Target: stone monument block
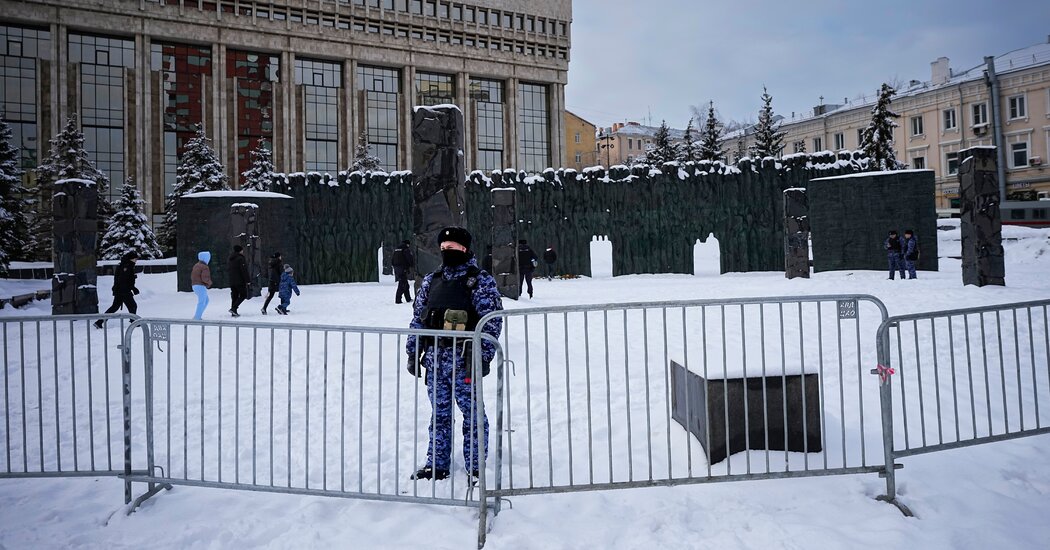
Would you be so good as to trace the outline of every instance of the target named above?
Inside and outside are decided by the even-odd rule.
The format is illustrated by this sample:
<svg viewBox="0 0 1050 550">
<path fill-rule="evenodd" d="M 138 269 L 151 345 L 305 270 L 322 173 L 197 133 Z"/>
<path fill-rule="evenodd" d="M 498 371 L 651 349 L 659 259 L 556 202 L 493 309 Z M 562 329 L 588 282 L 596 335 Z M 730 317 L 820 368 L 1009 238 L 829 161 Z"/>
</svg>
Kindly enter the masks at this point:
<svg viewBox="0 0 1050 550">
<path fill-rule="evenodd" d="M 209 265 L 213 281 L 213 288 L 228 288 L 228 259 L 235 243 L 243 246 L 253 283 L 251 296 L 258 296 L 261 289 L 267 286 L 265 265 L 269 256 L 278 251 L 282 253 L 285 262 L 295 267 L 298 259 L 297 248 L 292 227 L 298 222 L 293 219 L 293 202 L 289 196 L 271 192 L 239 191 L 215 191 L 184 195 L 179 202 L 177 233 L 178 279 L 178 291 L 191 292 L 190 273 L 199 251 L 211 251 L 212 259 Z"/>
<path fill-rule="evenodd" d="M 517 235 L 516 190 L 512 188 L 495 188 L 491 190 L 492 204 L 492 274 L 496 280 L 497 286 L 502 295 L 516 300 L 520 293 L 517 269 Z"/>
<path fill-rule="evenodd" d="M 798 374 L 718 379 L 702 377 L 672 360 L 672 417 L 698 439 L 706 452 L 710 463 L 714 464 L 737 452 L 748 450 L 783 450 L 799 452 L 822 452 L 820 416 L 819 376 L 815 374 Z"/>
<path fill-rule="evenodd" d="M 437 107 L 417 106 L 413 112 L 412 136 L 413 206 L 413 228 L 417 270 L 416 287 L 420 285 L 425 274 L 435 271 L 441 264 L 437 234 L 445 227 L 453 225 L 463 226 L 466 220 L 464 191 L 465 167 L 463 154 L 464 142 L 464 119 L 461 110 L 455 106 L 448 105 Z"/>
<path fill-rule="evenodd" d="M 809 233 L 808 202 L 805 188 L 791 188 L 784 191 L 785 233 L 785 274 L 788 279 L 799 277 L 810 278 L 809 259 Z"/>
<path fill-rule="evenodd" d="M 230 213 L 231 237 L 231 250 L 233 245 L 238 244 L 244 248 L 243 253 L 246 259 L 251 283 L 248 292 L 248 297 L 261 296 L 261 288 L 268 287 L 268 274 L 264 268 L 264 262 L 262 252 L 259 246 L 260 242 L 257 224 L 258 205 L 250 202 L 232 204 Z"/>
<path fill-rule="evenodd" d="M 958 173 L 960 182 L 961 214 L 960 226 L 962 241 L 962 275 L 964 285 L 1005 285 L 1005 263 L 1003 246 L 999 188 L 997 174 L 997 156 L 995 147 L 975 147 L 959 152 L 959 158 L 963 160 Z"/>
<path fill-rule="evenodd" d="M 53 249 L 54 275 L 52 281 L 52 314 L 85 314 L 98 313 L 96 257 L 98 196 L 96 182 L 80 179 L 67 179 L 55 182 L 52 204 L 54 218 L 53 231 Z"/>
</svg>

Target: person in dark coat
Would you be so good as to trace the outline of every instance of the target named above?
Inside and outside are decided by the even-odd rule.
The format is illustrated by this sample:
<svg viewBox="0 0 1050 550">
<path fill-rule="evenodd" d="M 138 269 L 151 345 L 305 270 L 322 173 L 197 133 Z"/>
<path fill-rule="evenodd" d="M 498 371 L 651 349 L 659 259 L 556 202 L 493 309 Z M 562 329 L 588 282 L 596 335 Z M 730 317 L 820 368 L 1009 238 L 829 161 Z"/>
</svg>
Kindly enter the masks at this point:
<svg viewBox="0 0 1050 550">
<path fill-rule="evenodd" d="M 228 266 L 228 273 L 231 292 L 231 307 L 229 311 L 233 317 L 239 317 L 238 308 L 248 295 L 249 274 L 246 259 L 243 254 L 243 248 L 239 245 L 234 245 L 232 254 L 229 259 Z"/>
<path fill-rule="evenodd" d="M 409 289 L 409 276 L 411 269 L 415 266 L 414 258 L 411 251 L 410 241 L 404 239 L 399 246 L 394 249 L 391 260 L 391 265 L 393 269 L 396 280 L 398 284 L 395 296 L 395 303 L 400 304 L 403 296 L 406 302 L 411 303 L 412 299 Z"/>
<path fill-rule="evenodd" d="M 523 283 L 527 283 L 527 289 L 529 297 L 532 298 L 534 289 L 532 284 L 534 272 L 540 260 L 528 245 L 525 239 L 519 240 L 518 255 L 519 281 L 519 289 L 523 289 Z"/>
<path fill-rule="evenodd" d="M 137 304 L 134 299 L 134 295 L 140 294 L 135 284 L 136 278 L 135 265 L 138 258 L 137 251 L 128 251 L 121 259 L 114 273 L 114 281 L 112 289 L 113 303 L 104 313 L 111 314 L 116 312 L 122 307 L 126 307 L 129 313 L 133 315 L 137 313 Z M 95 327 L 101 329 L 104 323 L 104 319 L 99 319 L 94 323 Z"/>
<path fill-rule="evenodd" d="M 262 307 L 261 313 L 266 315 L 269 304 L 278 291 L 283 271 L 283 259 L 280 252 L 275 252 L 271 257 L 268 266 L 268 294 Z"/>
<path fill-rule="evenodd" d="M 902 249 L 903 269 L 907 271 L 909 275 L 908 279 L 916 279 L 916 266 L 919 256 L 919 250 L 918 241 L 912 230 L 909 229 L 904 231 L 904 238 L 902 244 Z M 902 271 L 902 278 L 904 277 Z"/>
<path fill-rule="evenodd" d="M 902 243 L 896 230 L 891 230 L 885 242 L 884 246 L 887 252 L 889 267 L 889 279 L 893 281 L 896 271 L 900 272 L 901 279 L 905 279 L 905 269 L 902 257 Z"/>
<path fill-rule="evenodd" d="M 482 413 L 479 427 L 475 422 L 473 374 L 486 375 L 496 351 L 495 345 L 489 340 L 481 340 L 481 373 L 472 373 L 474 351 L 471 346 L 470 336 L 485 315 L 504 308 L 495 280 L 488 272 L 480 269 L 470 248 L 472 240 L 470 233 L 462 227 L 446 227 L 438 236 L 443 265 L 434 272 L 426 275 L 417 294 L 410 325 L 412 329 L 463 330 L 464 337 L 454 344 L 452 338 L 427 338 L 413 333 L 406 339 L 407 369 L 410 374 L 424 378 L 433 412 L 429 429 L 429 441 L 426 464 L 410 476 L 414 480 L 426 479 L 439 480 L 447 478 L 450 474 L 453 437 L 454 402 L 463 414 L 462 439 L 463 465 L 472 482 L 478 479 L 480 456 L 487 456 L 488 426 L 487 416 Z M 498 341 L 502 328 L 502 318 L 496 317 L 482 325 L 482 331 Z"/>
<path fill-rule="evenodd" d="M 553 245 L 550 245 L 544 252 L 543 256 L 543 260 L 546 265 L 547 269 L 547 277 L 549 281 L 553 279 L 554 268 L 553 267 L 557 259 L 557 255 Z"/>
</svg>

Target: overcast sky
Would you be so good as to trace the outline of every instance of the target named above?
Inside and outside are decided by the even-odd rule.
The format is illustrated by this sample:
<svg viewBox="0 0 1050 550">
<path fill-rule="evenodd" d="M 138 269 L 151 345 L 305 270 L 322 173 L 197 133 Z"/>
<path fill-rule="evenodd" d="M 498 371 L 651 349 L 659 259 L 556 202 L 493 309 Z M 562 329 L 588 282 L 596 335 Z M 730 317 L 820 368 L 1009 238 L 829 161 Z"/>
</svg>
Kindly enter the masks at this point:
<svg viewBox="0 0 1050 550">
<path fill-rule="evenodd" d="M 861 0 L 735 0 L 729 3 L 695 0 L 573 0 L 572 50 L 566 101 L 568 109 L 601 127 L 624 119 L 657 125 L 665 118 L 672 127 L 684 128 L 691 114 L 690 107 L 713 101 L 722 120 L 756 119 L 763 85 L 769 87 L 775 111 L 786 116 L 811 109 L 823 94 L 825 103 L 841 103 L 843 98 L 874 93 L 883 81 L 930 80 L 930 62 L 941 56 L 949 57 L 952 69 L 965 70 L 981 63 L 984 57 L 1046 41 L 1050 30 L 1050 0 L 882 0 L 875 3 Z"/>
</svg>

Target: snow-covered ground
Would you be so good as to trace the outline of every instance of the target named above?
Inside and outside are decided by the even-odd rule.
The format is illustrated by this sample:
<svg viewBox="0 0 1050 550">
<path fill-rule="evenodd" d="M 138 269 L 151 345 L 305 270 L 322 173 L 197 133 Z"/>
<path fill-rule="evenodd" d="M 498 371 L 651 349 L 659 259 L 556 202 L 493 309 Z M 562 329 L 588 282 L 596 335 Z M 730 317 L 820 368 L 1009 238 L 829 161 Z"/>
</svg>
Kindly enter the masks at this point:
<svg viewBox="0 0 1050 550">
<path fill-rule="evenodd" d="M 918 518 L 905 518 L 893 507 L 873 499 L 885 490 L 884 482 L 874 474 L 515 497 L 494 522 L 486 548 L 945 548 L 1045 548 L 1050 536 L 1050 470 L 1045 465 L 1050 437 L 1046 435 L 902 459 L 905 468 L 897 473 L 898 493 Z M 469 548 L 476 543 L 476 512 L 462 508 L 283 495 L 179 486 L 148 501 L 135 515 L 123 515 L 123 483 L 113 478 L 0 480 L 0 546 L 14 548 L 125 547 L 149 545 L 174 548 L 235 547 Z M 939 232 L 940 272 L 920 272 L 918 281 L 887 281 L 885 272 L 823 272 L 808 280 L 787 280 L 779 273 L 673 275 L 537 281 L 534 300 L 504 301 L 507 309 L 643 301 L 859 293 L 875 295 L 885 303 L 891 315 L 1049 298 L 1050 230 L 1006 228 L 1007 287 L 981 289 L 961 286 L 959 253 L 958 230 Z M 266 323 L 406 327 L 412 306 L 393 304 L 393 282 L 378 283 L 306 286 L 287 317 L 261 316 L 258 298 L 244 304 L 241 320 Z M 140 316 L 189 318 L 196 302 L 192 294 L 174 292 L 175 274 L 139 276 Z M 214 289 L 205 319 L 227 319 L 228 292 Z M 35 303 L 20 310 L 2 309 L 0 316 L 49 314 L 47 303 Z M 107 305 L 112 277 L 99 277 L 100 299 Z M 0 295 L 14 281 L 0 281 Z M 412 457 L 401 457 L 402 473 Z M 513 381 L 520 386 L 523 364 Z"/>
</svg>

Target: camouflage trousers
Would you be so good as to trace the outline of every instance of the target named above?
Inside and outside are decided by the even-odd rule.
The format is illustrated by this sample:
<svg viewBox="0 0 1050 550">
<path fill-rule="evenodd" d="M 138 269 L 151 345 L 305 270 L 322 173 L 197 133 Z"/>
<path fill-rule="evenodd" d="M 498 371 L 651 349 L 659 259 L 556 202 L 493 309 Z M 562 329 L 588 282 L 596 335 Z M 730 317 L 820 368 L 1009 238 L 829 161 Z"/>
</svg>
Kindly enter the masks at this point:
<svg viewBox="0 0 1050 550">
<path fill-rule="evenodd" d="M 438 347 L 437 351 L 438 359 L 435 364 L 432 351 L 428 351 L 421 362 L 426 369 L 424 377 L 432 408 L 427 459 L 427 465 L 437 469 L 450 470 L 454 415 L 452 405 L 453 399 L 463 415 L 462 429 L 464 465 L 467 472 L 478 471 L 479 451 L 487 457 L 487 445 L 489 430 L 487 416 L 482 416 L 480 438 L 476 424 L 476 414 L 473 409 L 473 385 L 470 380 L 470 368 L 459 354 L 454 355 L 452 347 Z"/>
</svg>

